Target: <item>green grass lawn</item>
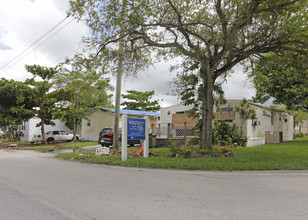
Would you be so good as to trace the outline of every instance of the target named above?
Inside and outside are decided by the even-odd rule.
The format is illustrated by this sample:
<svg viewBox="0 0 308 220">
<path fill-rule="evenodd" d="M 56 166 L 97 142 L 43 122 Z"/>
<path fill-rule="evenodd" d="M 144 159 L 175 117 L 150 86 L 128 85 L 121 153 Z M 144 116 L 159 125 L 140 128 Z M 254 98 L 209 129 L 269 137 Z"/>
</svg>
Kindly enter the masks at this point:
<svg viewBox="0 0 308 220">
<path fill-rule="evenodd" d="M 94 145 L 97 145 L 97 142 L 69 142 L 65 143 L 59 143 L 44 145 L 33 146 L 27 147 L 20 147 L 17 149 L 24 150 L 35 150 L 45 152 L 52 151 L 55 149 L 68 149 L 79 150 L 83 147 Z"/>
<path fill-rule="evenodd" d="M 168 157 L 169 152 L 169 148 L 152 148 L 151 151 L 159 155 L 158 157 L 152 156 L 148 158 L 140 158 L 136 156 L 128 156 L 128 161 L 121 161 L 121 156 L 95 156 L 94 151 L 89 151 L 60 154 L 56 157 L 71 160 L 76 160 L 85 162 L 112 165 L 132 167 L 161 168 L 181 169 L 200 170 L 225 170 L 229 171 L 240 170 L 299 170 L 308 169 L 308 138 L 300 138 L 294 141 L 280 144 L 268 144 L 257 147 L 243 148 L 234 148 L 231 150 L 236 153 L 236 157 L 200 158 L 191 158 L 187 159 L 183 158 L 172 158 Z M 136 151 L 137 148 L 128 148 L 128 151 Z"/>
<path fill-rule="evenodd" d="M 26 143 L 31 143 L 31 141 L 10 141 L 6 138 L 0 138 L 0 144 L 11 144 Z"/>
</svg>

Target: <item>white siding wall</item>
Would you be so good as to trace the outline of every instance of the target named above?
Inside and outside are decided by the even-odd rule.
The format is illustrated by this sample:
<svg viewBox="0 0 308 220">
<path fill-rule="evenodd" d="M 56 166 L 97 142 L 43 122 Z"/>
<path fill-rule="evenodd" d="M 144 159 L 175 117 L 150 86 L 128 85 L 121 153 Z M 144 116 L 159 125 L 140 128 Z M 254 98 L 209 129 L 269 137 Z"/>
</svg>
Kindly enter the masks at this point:
<svg viewBox="0 0 308 220">
<path fill-rule="evenodd" d="M 294 139 L 294 116 L 290 114 L 287 114 L 287 122 L 285 124 L 283 131 L 283 141 L 290 141 Z"/>
<path fill-rule="evenodd" d="M 265 144 L 265 137 L 263 138 L 249 138 L 247 142 L 247 147 L 251 147 L 258 146 Z"/>
</svg>

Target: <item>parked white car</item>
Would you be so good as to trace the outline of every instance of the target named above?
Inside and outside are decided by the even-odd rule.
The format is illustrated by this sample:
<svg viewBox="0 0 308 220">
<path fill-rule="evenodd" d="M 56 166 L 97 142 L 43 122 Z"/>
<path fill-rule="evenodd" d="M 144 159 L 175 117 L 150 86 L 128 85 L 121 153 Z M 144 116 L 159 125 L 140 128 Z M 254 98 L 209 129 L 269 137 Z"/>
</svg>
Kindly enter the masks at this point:
<svg viewBox="0 0 308 220">
<path fill-rule="evenodd" d="M 72 141 L 73 139 L 73 134 L 70 134 L 65 131 L 55 130 L 54 131 L 50 131 L 45 134 L 46 141 L 49 143 L 52 143 L 56 141 Z M 42 137 L 40 133 L 39 135 L 34 135 L 32 141 L 35 142 L 40 142 L 42 141 Z M 77 134 L 76 139 L 79 140 L 79 136 Z"/>
</svg>

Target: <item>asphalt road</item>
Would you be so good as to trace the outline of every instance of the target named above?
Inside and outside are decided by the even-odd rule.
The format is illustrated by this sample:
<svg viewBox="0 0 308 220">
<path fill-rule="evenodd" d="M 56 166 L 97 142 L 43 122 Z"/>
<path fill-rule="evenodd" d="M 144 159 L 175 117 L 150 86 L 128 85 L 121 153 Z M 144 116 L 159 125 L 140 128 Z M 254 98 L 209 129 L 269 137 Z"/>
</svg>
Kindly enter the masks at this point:
<svg viewBox="0 0 308 220">
<path fill-rule="evenodd" d="M 269 219 L 273 220 L 292 219 L 308 219 L 308 171 L 227 172 L 218 172 L 190 171 L 150 169 L 111 167 L 103 165 L 89 164 L 55 159 L 52 154 L 26 151 L 8 151 L 0 150 L 0 219 L 10 220 L 45 219 L 108 219 L 116 220 L 121 219 L 186 219 L 237 219 Z"/>
</svg>

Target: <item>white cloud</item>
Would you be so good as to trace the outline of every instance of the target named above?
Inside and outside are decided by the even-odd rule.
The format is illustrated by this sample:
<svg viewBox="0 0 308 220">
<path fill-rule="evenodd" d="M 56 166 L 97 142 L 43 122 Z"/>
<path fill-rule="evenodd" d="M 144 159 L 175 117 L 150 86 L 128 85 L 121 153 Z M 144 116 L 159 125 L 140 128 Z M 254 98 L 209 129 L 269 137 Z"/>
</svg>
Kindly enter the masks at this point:
<svg viewBox="0 0 308 220">
<path fill-rule="evenodd" d="M 77 50 L 82 36 L 86 35 L 88 30 L 86 26 L 75 21 L 70 22 L 72 18 L 67 19 L 51 32 L 19 57 L 9 64 L 11 60 L 20 54 L 62 20 L 66 17 L 66 10 L 68 10 L 68 1 L 58 0 L 38 0 L 34 1 L 18 0 L 0 1 L 0 43 L 12 49 L 9 50 L 0 50 L 0 68 L 7 64 L 5 68 L 0 69 L 0 77 L 11 78 L 17 80 L 22 80 L 31 76 L 24 68 L 25 64 L 36 64 L 44 66 L 52 66 L 60 62 L 60 59 Z M 13 67 L 8 69 L 9 65 Z"/>
<path fill-rule="evenodd" d="M 182 101 L 176 96 L 172 95 L 172 89 L 169 84 L 176 75 L 176 72 L 169 72 L 170 63 L 166 62 L 160 62 L 153 67 L 148 69 L 147 71 L 142 72 L 135 78 L 128 76 L 123 78 L 122 87 L 122 93 L 126 93 L 127 90 L 133 90 L 144 91 L 155 90 L 155 96 L 152 98 L 154 99 L 164 100 L 160 102 L 162 107 L 166 107 L 172 105 L 178 104 Z M 255 90 L 253 86 L 249 81 L 245 73 L 243 73 L 243 69 L 239 66 L 236 66 L 233 73 L 227 77 L 227 81 L 222 85 L 225 95 L 226 99 L 234 99 L 239 100 L 245 98 L 249 99 L 255 94 Z M 112 77 L 112 83 L 115 88 L 116 83 L 115 77 Z"/>
<path fill-rule="evenodd" d="M 138 77 L 131 77 L 127 76 L 123 78 L 122 89 L 122 93 L 126 93 L 127 90 L 147 91 L 154 90 L 155 92 L 154 97 L 153 95 L 153 100 L 160 100 L 161 106 L 165 107 L 176 104 L 180 102 L 176 96 L 171 95 L 172 90 L 169 85 L 170 81 L 174 78 L 175 73 L 169 72 L 170 64 L 165 62 L 161 62 L 152 67 L 147 70 L 139 73 Z M 115 78 L 113 81 L 115 87 Z"/>
<path fill-rule="evenodd" d="M 255 94 L 255 90 L 253 85 L 248 79 L 247 75 L 243 72 L 243 68 L 240 66 L 234 66 L 236 67 L 232 70 L 234 71 L 231 75 L 227 77 L 227 81 L 223 85 L 223 91 L 224 89 L 226 99 L 244 99 L 242 98 L 250 99 Z"/>
<path fill-rule="evenodd" d="M 68 4 L 69 0 L 2 0 L 0 4 L 0 68 L 2 67 L 27 48 L 63 19 L 66 17 L 66 12 L 69 8 Z M 37 44 L 17 59 L 4 68 L 0 70 L 0 77 L 4 77 L 10 79 L 23 80 L 32 75 L 24 69 L 25 64 L 36 64 L 44 66 L 53 66 L 59 63 L 61 59 L 68 55 L 72 55 L 77 52 L 81 37 L 88 33 L 88 29 L 84 24 L 73 21 L 34 51 L 30 53 L 29 52 L 39 44 Z M 169 83 L 176 73 L 169 73 L 169 64 L 162 62 L 145 71 L 140 73 L 138 78 L 124 77 L 122 85 L 122 92 L 124 93 L 128 90 L 138 90 L 142 91 L 155 90 L 155 99 L 163 100 L 160 105 L 164 107 L 171 105 L 180 103 L 177 97 L 170 95 L 171 91 Z M 225 95 L 229 99 L 235 99 L 250 98 L 254 93 L 253 87 L 248 83 L 245 84 L 245 77 L 242 73 L 241 69 L 236 68 L 234 73 L 228 79 L 228 83 L 224 84 Z M 59 26 L 61 28 L 73 18 L 69 18 Z M 39 42 L 42 42 L 58 30 L 58 29 Z M 26 55 L 27 56 L 15 64 L 16 61 Z M 112 76 L 112 83 L 115 87 L 115 80 Z M 6 68 L 14 64 L 10 69 Z"/>
</svg>

